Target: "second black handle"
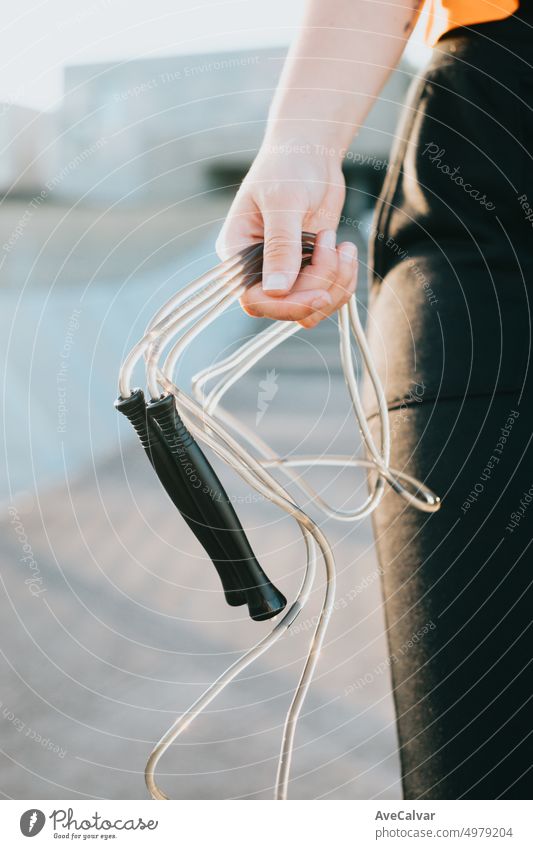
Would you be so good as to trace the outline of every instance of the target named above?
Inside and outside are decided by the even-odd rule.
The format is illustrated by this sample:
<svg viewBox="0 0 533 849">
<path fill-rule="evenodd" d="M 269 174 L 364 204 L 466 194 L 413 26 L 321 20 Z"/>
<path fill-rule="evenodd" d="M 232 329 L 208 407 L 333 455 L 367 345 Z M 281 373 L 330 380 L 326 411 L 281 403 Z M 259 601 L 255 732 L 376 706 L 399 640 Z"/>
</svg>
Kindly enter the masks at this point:
<svg viewBox="0 0 533 849">
<path fill-rule="evenodd" d="M 195 505 L 175 466 L 174 458 L 159 427 L 147 414 L 145 399 L 142 390 L 136 388 L 128 399 L 118 399 L 115 403 L 116 409 L 126 416 L 134 428 L 151 463 L 167 493 L 211 559 L 218 573 L 224 590 L 226 601 L 232 606 L 247 604 L 247 596 L 242 590 L 241 580 L 235 568 L 213 533 L 206 527 L 204 518 Z"/>
<path fill-rule="evenodd" d="M 205 520 L 205 526 L 212 531 L 221 547 L 231 559 L 240 579 L 247 601 L 251 618 L 258 621 L 270 618 L 281 612 L 286 605 L 286 598 L 270 581 L 258 562 L 226 491 L 201 448 L 185 426 L 176 410 L 173 396 L 165 396 L 159 400 L 150 402 L 147 407 L 148 416 L 157 422 L 190 491 L 191 497 Z"/>
</svg>

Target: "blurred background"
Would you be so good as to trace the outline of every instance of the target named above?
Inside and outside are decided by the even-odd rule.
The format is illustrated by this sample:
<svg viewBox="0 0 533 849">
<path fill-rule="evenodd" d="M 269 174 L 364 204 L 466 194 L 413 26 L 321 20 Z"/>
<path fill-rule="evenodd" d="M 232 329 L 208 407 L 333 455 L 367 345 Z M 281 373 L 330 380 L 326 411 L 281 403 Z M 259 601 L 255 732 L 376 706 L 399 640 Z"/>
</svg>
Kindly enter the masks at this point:
<svg viewBox="0 0 533 849">
<path fill-rule="evenodd" d="M 145 798 L 143 765 L 154 742 L 220 672 L 269 629 L 225 605 L 215 572 L 160 487 L 128 426 L 114 411 L 119 366 L 152 315 L 174 291 L 217 262 L 213 244 L 233 196 L 260 144 L 270 99 L 304 2 L 168 2 L 50 0 L 39 4 L 22 0 L 3 17 L 4 52 L 0 88 L 0 335 L 2 374 L 2 457 L 0 470 L 2 613 L 0 629 L 0 791 L 5 798 Z M 317 674 L 297 732 L 291 798 L 400 798 L 399 772 L 377 567 L 369 523 L 334 525 L 305 505 L 333 542 L 339 573 L 338 603 Z M 312 633 L 324 588 L 320 577 L 309 605 L 286 638 L 236 681 L 162 761 L 162 785 L 175 798 L 271 798 L 283 719 Z M 349 410 L 337 351 L 336 324 L 331 321 L 299 334 L 257 366 L 228 396 L 227 405 L 281 453 L 356 452 L 359 438 Z M 358 242 L 362 260 L 359 299 L 364 314 L 366 247 L 373 205 L 385 174 L 392 137 L 407 86 L 424 56 L 415 40 L 344 162 L 348 186 L 342 236 Z M 289 597 L 296 592 L 305 558 L 297 527 L 217 463 L 263 567 Z M 235 307 L 193 346 L 180 366 L 176 382 L 187 391 L 192 373 L 222 357 L 264 326 Z M 309 476 L 324 496 L 346 507 L 365 497 L 363 474 L 311 469 Z"/>
</svg>

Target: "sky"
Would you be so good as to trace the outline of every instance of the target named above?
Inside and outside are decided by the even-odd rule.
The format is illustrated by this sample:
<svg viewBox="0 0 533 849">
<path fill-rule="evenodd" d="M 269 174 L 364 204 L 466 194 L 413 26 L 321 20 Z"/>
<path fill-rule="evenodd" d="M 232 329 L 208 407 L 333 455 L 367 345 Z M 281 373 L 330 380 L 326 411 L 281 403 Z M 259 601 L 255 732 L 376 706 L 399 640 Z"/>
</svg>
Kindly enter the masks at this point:
<svg viewBox="0 0 533 849">
<path fill-rule="evenodd" d="M 0 26 L 2 49 L 0 81 L 0 103 L 18 103 L 40 109 L 54 109 L 59 107 L 62 95 L 63 70 L 65 65 L 185 53 L 206 52 L 288 44 L 299 23 L 305 0 L 19 0 L 4 5 Z"/>
</svg>

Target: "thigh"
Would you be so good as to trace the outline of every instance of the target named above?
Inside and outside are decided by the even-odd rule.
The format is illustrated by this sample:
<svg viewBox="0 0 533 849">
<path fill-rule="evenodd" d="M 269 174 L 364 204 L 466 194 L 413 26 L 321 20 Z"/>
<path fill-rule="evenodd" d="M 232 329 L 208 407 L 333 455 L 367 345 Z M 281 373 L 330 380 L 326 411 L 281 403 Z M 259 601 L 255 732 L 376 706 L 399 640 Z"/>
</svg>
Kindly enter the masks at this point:
<svg viewBox="0 0 533 849">
<path fill-rule="evenodd" d="M 391 465 L 425 481 L 444 499 L 440 512 L 429 515 L 413 510 L 389 489 L 374 516 L 376 544 L 383 573 L 383 588 L 405 794 L 406 798 L 531 798 L 533 790 L 533 689 L 532 568 L 533 490 L 532 399 L 511 393 L 432 401 L 416 400 L 390 408 L 393 448 Z M 377 418 L 372 419 L 372 428 L 377 431 Z"/>
</svg>

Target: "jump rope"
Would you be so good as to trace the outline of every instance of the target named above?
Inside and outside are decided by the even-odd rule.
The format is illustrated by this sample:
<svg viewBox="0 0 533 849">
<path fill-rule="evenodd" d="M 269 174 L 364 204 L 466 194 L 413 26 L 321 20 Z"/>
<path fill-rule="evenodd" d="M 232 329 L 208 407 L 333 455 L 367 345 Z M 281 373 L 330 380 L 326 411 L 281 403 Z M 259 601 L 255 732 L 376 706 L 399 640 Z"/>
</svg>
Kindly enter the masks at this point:
<svg viewBox="0 0 533 849">
<path fill-rule="evenodd" d="M 359 317 L 355 296 L 338 311 L 340 357 L 346 385 L 367 455 L 366 459 L 345 455 L 293 455 L 281 458 L 258 435 L 219 405 L 226 392 L 262 358 L 302 328 L 296 322 L 274 322 L 216 365 L 202 370 L 192 378 L 193 398 L 172 382 L 176 367 L 188 346 L 243 294 L 247 287 L 261 279 L 263 243 L 253 244 L 181 289 L 155 314 L 144 335 L 127 356 L 119 373 L 119 396 L 114 406 L 131 421 L 152 466 L 170 498 L 209 556 L 220 577 L 226 601 L 231 606 L 247 605 L 250 617 L 258 622 L 279 616 L 271 632 L 235 662 L 172 724 L 150 753 L 145 770 L 145 780 L 152 799 L 169 799 L 156 783 L 155 770 L 163 754 L 205 708 L 245 669 L 277 642 L 286 633 L 308 601 L 315 578 L 318 553 L 325 568 L 325 591 L 322 606 L 299 680 L 285 720 L 275 786 L 275 799 L 286 800 L 296 726 L 314 672 L 334 605 L 335 591 L 335 563 L 330 545 L 320 529 L 269 470 L 280 472 L 327 516 L 349 523 L 366 517 L 378 506 L 387 484 L 410 505 L 425 512 L 437 512 L 441 500 L 419 480 L 390 467 L 390 432 L 386 401 Z M 204 443 L 249 485 L 296 520 L 306 546 L 306 563 L 298 595 L 288 607 L 286 597 L 273 585 L 257 561 L 231 501 L 197 440 Z M 295 469 L 303 466 L 364 467 L 377 473 L 366 501 L 356 510 L 339 510 L 327 503 Z M 374 441 L 363 410 L 356 379 L 352 347 L 352 333 L 377 399 L 381 433 L 379 450 Z M 132 387 L 133 370 L 144 357 L 148 402 L 142 389 Z M 314 233 L 302 233 L 302 268 L 310 263 L 314 246 Z M 209 392 L 205 386 L 218 377 Z"/>
</svg>

